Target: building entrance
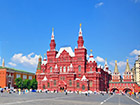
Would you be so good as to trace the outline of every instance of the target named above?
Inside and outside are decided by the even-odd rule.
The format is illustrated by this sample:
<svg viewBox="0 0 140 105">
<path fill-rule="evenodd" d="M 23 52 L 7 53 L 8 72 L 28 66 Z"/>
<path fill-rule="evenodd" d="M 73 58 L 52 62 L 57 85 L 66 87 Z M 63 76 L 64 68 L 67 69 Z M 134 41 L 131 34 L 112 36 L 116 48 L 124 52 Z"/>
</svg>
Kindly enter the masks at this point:
<svg viewBox="0 0 140 105">
<path fill-rule="evenodd" d="M 60 91 L 64 91 L 64 87 L 60 87 Z"/>
</svg>

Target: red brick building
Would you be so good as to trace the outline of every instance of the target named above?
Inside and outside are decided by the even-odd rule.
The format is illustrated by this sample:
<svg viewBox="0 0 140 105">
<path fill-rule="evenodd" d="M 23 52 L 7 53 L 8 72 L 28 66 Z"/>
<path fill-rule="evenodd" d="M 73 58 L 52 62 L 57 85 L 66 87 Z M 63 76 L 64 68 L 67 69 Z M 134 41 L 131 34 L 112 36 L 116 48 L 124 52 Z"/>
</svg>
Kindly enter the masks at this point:
<svg viewBox="0 0 140 105">
<path fill-rule="evenodd" d="M 3 88 L 7 88 L 5 87 L 10 88 L 15 88 L 16 86 L 15 79 L 20 77 L 21 78 L 24 80 L 26 79 L 30 79 L 31 80 L 35 78 L 35 73 L 33 73 L 25 71 L 12 68 L 6 67 L 5 68 L 4 62 L 4 58 L 3 61 L 2 66 L 0 66 L 0 87 Z"/>
<path fill-rule="evenodd" d="M 115 61 L 115 67 L 114 71 L 112 75 L 112 79 L 109 84 L 109 89 L 110 91 L 119 93 L 120 92 L 129 92 L 127 91 L 135 92 L 139 92 L 140 91 L 140 87 L 135 81 L 134 83 L 134 79 L 132 71 L 130 69 L 129 64 L 127 59 L 127 61 L 126 68 L 124 73 L 123 74 L 123 78 L 122 78 L 120 73 L 119 73 L 117 65 L 117 61 Z"/>
<path fill-rule="evenodd" d="M 104 67 L 98 66 L 91 52 L 88 60 L 87 58 L 87 50 L 84 46 L 84 42 L 82 34 L 81 25 L 80 26 L 79 34 L 78 38 L 78 42 L 77 40 L 78 47 L 74 49 L 74 53 L 73 50 L 72 51 L 71 47 L 63 47 L 58 51 L 55 50 L 56 45 L 54 37 L 54 31 L 52 31 L 52 35 L 50 45 L 50 49 L 51 50 L 47 51 L 47 60 L 44 54 L 44 56 L 43 62 L 41 57 L 40 55 L 36 73 L 38 84 L 38 89 L 46 89 L 51 91 L 56 90 L 61 91 L 59 90 L 78 91 L 89 91 L 87 90 L 96 91 L 107 91 L 109 87 L 109 81 L 111 77 L 109 69 L 107 65 L 107 60 Z"/>
</svg>

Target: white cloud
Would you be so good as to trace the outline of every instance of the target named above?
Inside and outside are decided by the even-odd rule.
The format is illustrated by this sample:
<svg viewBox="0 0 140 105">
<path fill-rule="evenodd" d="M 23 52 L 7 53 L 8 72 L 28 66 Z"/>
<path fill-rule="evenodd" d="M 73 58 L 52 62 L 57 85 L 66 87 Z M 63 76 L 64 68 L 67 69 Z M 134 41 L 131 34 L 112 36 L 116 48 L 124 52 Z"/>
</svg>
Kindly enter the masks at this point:
<svg viewBox="0 0 140 105">
<path fill-rule="evenodd" d="M 105 3 L 101 2 L 99 4 L 98 2 L 95 6 L 95 8 L 97 8 L 103 5 Z"/>
<path fill-rule="evenodd" d="M 106 61 L 102 58 L 98 56 L 95 58 L 95 61 L 99 62 L 103 62 Z"/>
<path fill-rule="evenodd" d="M 7 63 L 12 66 L 16 66 L 16 64 L 12 62 Z"/>
<path fill-rule="evenodd" d="M 131 0 L 135 2 L 133 3 L 137 3 L 140 2 L 140 0 Z"/>
<path fill-rule="evenodd" d="M 126 66 L 126 62 L 122 61 L 121 61 L 117 63 L 118 65 L 118 67 L 122 68 L 120 67 L 125 67 Z"/>
<path fill-rule="evenodd" d="M 126 62 L 122 61 L 118 61 L 120 62 L 117 62 L 117 66 L 121 68 L 122 67 L 126 66 Z M 115 61 L 111 61 L 109 64 L 114 67 L 115 65 Z"/>
<path fill-rule="evenodd" d="M 110 64 L 110 65 L 114 67 L 115 65 L 116 64 L 112 61 L 108 63 Z"/>
<path fill-rule="evenodd" d="M 33 53 L 31 53 L 26 56 L 25 56 L 21 53 L 17 53 L 19 54 L 14 54 L 14 55 L 11 60 L 15 63 L 17 64 L 19 64 L 17 63 L 22 64 L 26 66 L 31 66 L 36 67 L 38 62 L 38 57 L 40 56 Z"/>
<path fill-rule="evenodd" d="M 131 57 L 133 55 L 140 55 L 140 50 L 134 49 L 136 50 L 134 50 L 130 53 Z"/>
</svg>

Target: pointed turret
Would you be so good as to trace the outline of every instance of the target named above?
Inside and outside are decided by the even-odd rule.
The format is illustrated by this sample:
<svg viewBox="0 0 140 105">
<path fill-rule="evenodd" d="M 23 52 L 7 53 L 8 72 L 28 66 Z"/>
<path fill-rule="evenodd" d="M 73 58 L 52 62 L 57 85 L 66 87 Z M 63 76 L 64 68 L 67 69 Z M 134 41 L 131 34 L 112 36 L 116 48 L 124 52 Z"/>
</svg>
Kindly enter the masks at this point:
<svg viewBox="0 0 140 105">
<path fill-rule="evenodd" d="M 51 40 L 54 40 L 54 28 L 52 28 L 52 33 Z"/>
<path fill-rule="evenodd" d="M 50 46 L 50 51 L 55 51 L 56 43 L 55 44 L 54 33 L 54 28 L 52 28 L 52 33 Z"/>
<path fill-rule="evenodd" d="M 128 58 L 127 61 L 125 72 L 131 72 L 128 61 Z"/>
<path fill-rule="evenodd" d="M 83 24 L 80 24 L 79 35 L 80 36 L 82 36 L 82 32 L 81 25 Z"/>
<path fill-rule="evenodd" d="M 112 80 L 110 81 L 115 82 L 120 82 L 121 80 L 121 76 L 118 70 L 117 64 L 117 60 L 115 60 L 115 67 L 114 71 L 112 75 Z"/>
<path fill-rule="evenodd" d="M 128 60 L 127 58 L 126 68 L 124 73 L 123 74 L 123 81 L 126 82 L 130 82 L 134 81 L 133 74 L 130 69 L 128 61 Z"/>
<path fill-rule="evenodd" d="M 82 48 L 84 43 L 84 42 L 82 34 L 81 23 L 80 25 L 79 34 L 77 44 L 78 42 L 78 48 Z"/>
<path fill-rule="evenodd" d="M 5 67 L 5 62 L 3 58 L 2 63 L 2 67 Z"/>
<path fill-rule="evenodd" d="M 95 60 L 93 57 L 92 52 L 92 48 L 90 51 L 91 53 L 89 57 L 88 62 L 94 62 Z"/>
<path fill-rule="evenodd" d="M 104 71 L 108 71 L 109 67 L 108 69 L 107 58 L 105 58 L 105 60 Z"/>
<path fill-rule="evenodd" d="M 115 60 L 115 66 L 114 73 L 119 73 L 117 65 L 117 60 Z"/>
<path fill-rule="evenodd" d="M 43 61 L 44 61 L 48 60 L 46 58 L 46 54 L 44 54 L 44 58 Z"/>
<path fill-rule="evenodd" d="M 42 60 L 41 55 L 39 55 L 38 64 L 37 70 L 41 70 L 41 66 Z"/>
</svg>

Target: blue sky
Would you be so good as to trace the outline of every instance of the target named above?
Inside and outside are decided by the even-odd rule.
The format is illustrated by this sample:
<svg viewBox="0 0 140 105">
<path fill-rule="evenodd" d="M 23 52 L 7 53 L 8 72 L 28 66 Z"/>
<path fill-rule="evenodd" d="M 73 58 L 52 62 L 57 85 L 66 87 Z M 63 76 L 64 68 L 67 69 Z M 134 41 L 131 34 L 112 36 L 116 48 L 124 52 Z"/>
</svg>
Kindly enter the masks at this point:
<svg viewBox="0 0 140 105">
<path fill-rule="evenodd" d="M 82 28 L 84 41 L 84 45 L 87 49 L 89 55 L 92 48 L 94 57 L 97 59 L 98 63 L 104 65 L 104 59 L 107 58 L 108 64 L 112 72 L 114 69 L 114 60 L 118 60 L 119 70 L 121 73 L 124 71 L 127 57 L 129 60 L 130 66 L 132 67 L 137 56 L 140 52 L 140 0 L 1 0 L 0 3 L 0 66 L 4 57 L 6 66 L 29 71 L 34 72 L 36 71 L 37 61 L 38 55 L 40 54 L 43 56 L 49 48 L 51 36 L 52 27 L 54 27 L 54 31 L 56 44 L 56 48 L 58 51 L 61 46 L 70 45 L 74 51 L 75 46 L 77 46 L 78 33 L 79 29 L 79 24 L 82 23 Z"/>
</svg>

